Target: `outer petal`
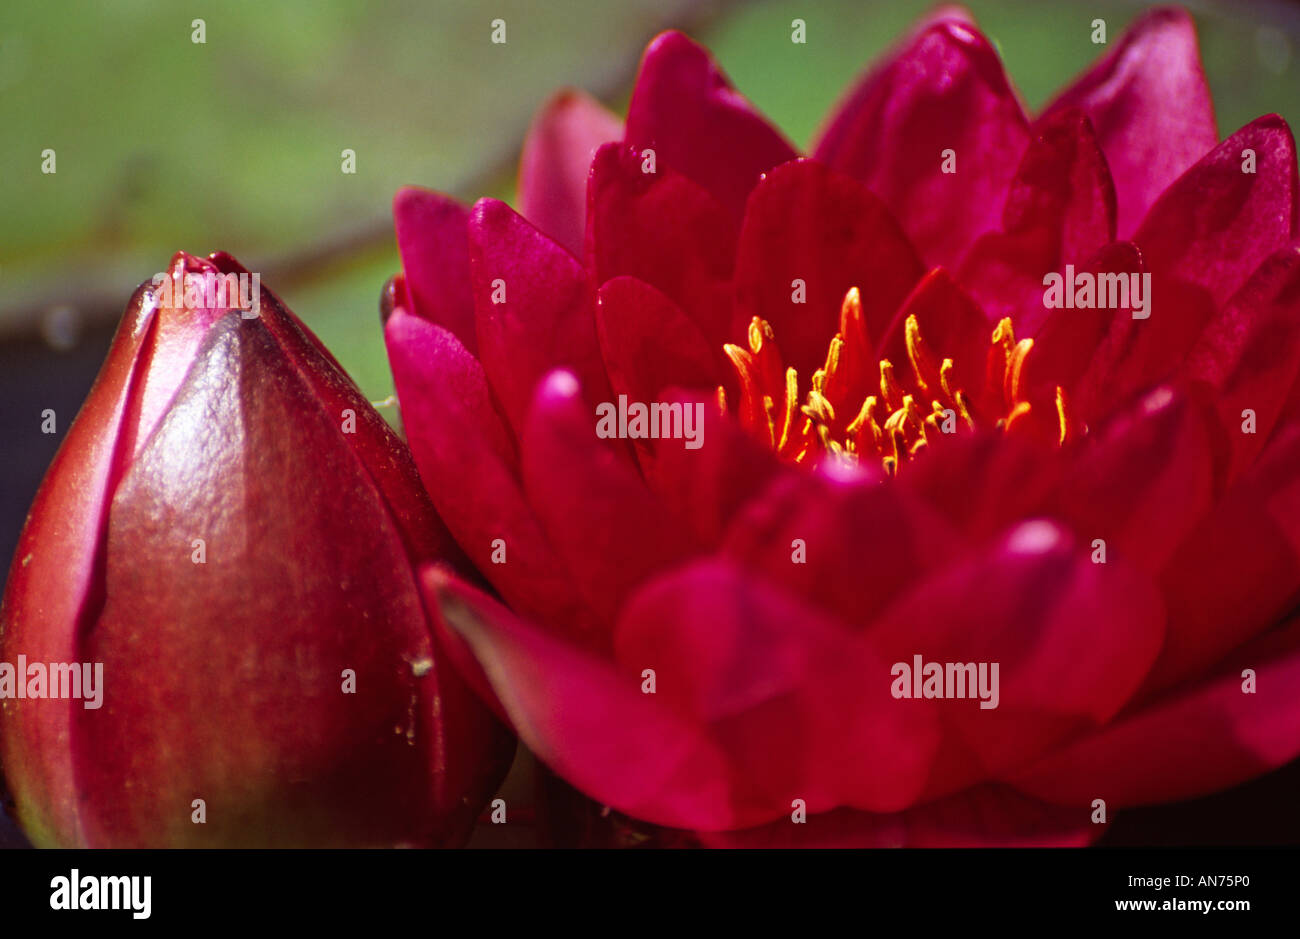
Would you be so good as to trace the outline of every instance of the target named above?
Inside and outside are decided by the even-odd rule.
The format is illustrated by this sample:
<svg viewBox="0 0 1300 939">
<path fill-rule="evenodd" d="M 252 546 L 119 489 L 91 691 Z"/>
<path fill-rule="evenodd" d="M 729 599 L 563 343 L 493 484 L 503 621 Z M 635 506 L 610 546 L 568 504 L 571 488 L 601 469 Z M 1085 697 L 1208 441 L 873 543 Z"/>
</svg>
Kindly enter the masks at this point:
<svg viewBox="0 0 1300 939">
<path fill-rule="evenodd" d="M 980 233 L 996 228 L 1006 190 L 1028 142 L 1028 122 L 992 46 L 973 26 L 948 16 L 927 27 L 899 53 L 867 74 L 852 95 L 852 102 L 814 148 L 813 157 L 866 183 L 900 220 L 927 264 L 953 267 Z M 943 173 L 944 150 L 954 150 L 957 172 Z"/>
<path fill-rule="evenodd" d="M 1170 611 L 1167 640 L 1147 686 L 1149 691 L 1165 689 L 1214 665 L 1223 655 L 1279 620 L 1300 600 L 1300 445 L 1300 425 L 1291 424 L 1273 438 L 1256 465 L 1240 478 L 1183 544 L 1160 578 Z"/>
<path fill-rule="evenodd" d="M 714 348 L 717 359 L 722 360 L 722 344 L 736 340 L 731 330 L 732 280 L 738 231 L 732 215 L 703 188 L 669 167 L 659 167 L 654 174 L 642 172 L 642 161 L 636 152 L 620 144 L 601 147 L 592 165 L 589 193 L 587 263 L 598 284 L 620 275 L 631 275 L 657 288 L 682 307 Z"/>
<path fill-rule="evenodd" d="M 888 667 L 863 640 L 840 623 L 820 615 L 726 563 L 704 561 L 646 584 L 631 601 L 618 621 L 615 650 L 625 674 L 637 675 L 654 668 L 656 695 L 682 714 L 704 724 L 732 762 L 736 823 L 742 827 L 789 816 L 793 799 L 802 798 L 812 813 L 845 804 L 883 812 L 908 806 L 924 785 L 936 739 L 931 713 L 901 706 L 889 696 Z"/>
<path fill-rule="evenodd" d="M 514 608 L 580 634 L 589 629 L 592 617 L 576 599 L 568 572 L 550 544 L 524 494 L 513 440 L 493 405 L 482 368 L 449 331 L 398 309 L 391 316 L 384 331 L 408 440 L 425 485 L 439 511 L 476 566 Z M 493 563 L 497 538 L 504 541 L 506 564 Z"/>
<path fill-rule="evenodd" d="M 1235 479 L 1255 458 L 1281 414 L 1300 367 L 1300 245 L 1293 244 L 1272 255 L 1209 323 L 1184 362 L 1182 374 L 1192 380 L 1207 382 L 1215 391 L 1215 403 L 1232 450 L 1228 479 Z M 1240 432 L 1247 408 L 1255 415 L 1255 433 Z"/>
<path fill-rule="evenodd" d="M 611 622 L 627 593 L 653 572 L 685 558 L 698 549 L 685 524 L 669 515 L 621 450 L 610 449 L 597 438 L 595 417 L 583 402 L 575 376 L 559 370 L 549 375 L 538 389 L 523 444 L 524 477 L 530 502 L 574 577 L 578 589 L 600 616 Z"/>
<path fill-rule="evenodd" d="M 1118 229 L 1120 238 L 1129 238 L 1159 194 L 1218 141 L 1210 92 L 1201 66 L 1194 25 L 1183 10 L 1162 7 L 1138 18 L 1115 47 L 1048 107 L 1047 116 L 1072 106 L 1082 109 L 1093 123 L 1115 180 L 1119 208 Z"/>
<path fill-rule="evenodd" d="M 835 334 L 844 297 L 850 287 L 859 286 L 868 336 L 880 336 L 899 305 L 924 272 L 914 252 L 885 207 L 861 184 L 816 162 L 805 159 L 779 167 L 764 178 L 750 199 L 741 233 L 736 266 L 736 312 L 733 319 L 733 336 L 744 337 L 751 317 L 757 315 L 771 323 L 786 361 L 806 377 L 823 364 L 830 338 Z M 805 301 L 795 301 L 796 280 L 804 282 Z"/>
<path fill-rule="evenodd" d="M 1252 650 L 1245 650 L 1218 674 L 1126 716 L 1109 727 L 1046 758 L 1014 780 L 1015 786 L 1051 802 L 1074 803 L 1103 797 L 1110 806 L 1140 805 L 1194 798 L 1243 782 L 1287 763 L 1300 753 L 1300 631 L 1295 621 Z M 1243 667 L 1255 669 L 1256 691 L 1243 694 Z"/>
<path fill-rule="evenodd" d="M 1084 847 L 1100 836 L 1102 826 L 1091 824 L 1086 807 L 1064 807 L 1045 804 L 1001 784 L 983 784 L 899 813 L 882 815 L 845 809 L 810 816 L 805 824 L 792 824 L 788 818 L 763 827 L 734 832 L 702 833 L 699 838 L 706 846 L 724 848 L 884 848 L 907 847 L 929 848 L 994 847 Z"/>
<path fill-rule="evenodd" d="M 1165 386 L 1152 392 L 1087 437 L 1048 506 L 1052 515 L 1068 520 L 1085 545 L 1102 538 L 1109 556 L 1116 552 L 1144 571 L 1157 575 L 1183 540 L 1212 505 L 1214 467 L 1213 452 L 1204 414 L 1190 399 Z"/>
<path fill-rule="evenodd" d="M 1085 262 L 1114 239 L 1116 210 L 1113 183 L 1090 123 L 1077 109 L 1064 109 L 1034 125 L 1034 135 L 1007 192 L 1000 231 L 983 235 L 965 257 L 959 276 L 991 318 L 1012 317 L 1018 336 L 1034 335 L 1047 314 L 1042 303 L 1044 273 L 1061 270 L 1065 264 Z"/>
<path fill-rule="evenodd" d="M 656 160 L 678 170 L 710 192 L 738 219 L 742 216 L 748 194 L 765 171 L 798 155 L 795 150 L 731 85 L 706 50 L 677 31 L 656 36 L 645 51 L 629 106 L 625 140 L 639 151 L 646 147 L 656 150 Z"/>
<path fill-rule="evenodd" d="M 622 120 L 581 91 L 566 89 L 553 96 L 537 114 L 524 142 L 519 170 L 518 190 L 521 213 L 540 229 L 576 256 L 582 253 L 586 216 L 587 180 L 592 159 L 598 147 L 607 142 L 619 140 L 623 137 Z"/>
<path fill-rule="evenodd" d="M 443 194 L 415 187 L 404 187 L 394 196 L 393 207 L 395 229 L 409 296 L 417 315 L 450 330 L 471 354 L 477 354 L 477 342 L 470 274 L 468 229 L 469 213 L 459 202 Z"/>
<path fill-rule="evenodd" d="M 536 385 L 551 368 L 570 367 L 580 378 L 592 404 L 608 398 L 609 390 L 595 329 L 593 288 L 581 263 L 503 203 L 484 198 L 476 204 L 470 218 L 471 267 L 480 361 L 516 435 L 521 434 Z"/>
<path fill-rule="evenodd" d="M 928 794 L 938 796 L 997 775 L 1075 733 L 1103 725 L 1115 715 L 1135 691 L 1156 657 L 1163 635 L 1163 605 L 1150 580 L 1113 557 L 1104 565 L 1092 563 L 1085 549 L 1056 524 L 1038 519 L 1015 526 L 993 546 L 975 549 L 967 561 L 919 582 L 885 612 L 865 635 L 887 661 L 912 664 L 916 655 L 925 663 L 988 663 L 989 686 L 999 695 L 995 708 L 983 708 L 984 700 L 910 701 L 911 706 L 935 706 L 946 726 L 945 747 L 932 774 Z M 999 665 L 998 685 L 992 685 L 992 664 Z"/>
<path fill-rule="evenodd" d="M 1245 126 L 1201 159 L 1166 190 L 1154 204 L 1133 238 L 1142 250 L 1149 269 L 1184 282 L 1208 293 L 1216 305 L 1224 303 L 1269 255 L 1288 244 L 1296 232 L 1300 193 L 1294 141 L 1287 123 L 1276 115 L 1266 115 Z M 1244 152 L 1254 151 L 1255 173 L 1243 172 Z"/>
</svg>

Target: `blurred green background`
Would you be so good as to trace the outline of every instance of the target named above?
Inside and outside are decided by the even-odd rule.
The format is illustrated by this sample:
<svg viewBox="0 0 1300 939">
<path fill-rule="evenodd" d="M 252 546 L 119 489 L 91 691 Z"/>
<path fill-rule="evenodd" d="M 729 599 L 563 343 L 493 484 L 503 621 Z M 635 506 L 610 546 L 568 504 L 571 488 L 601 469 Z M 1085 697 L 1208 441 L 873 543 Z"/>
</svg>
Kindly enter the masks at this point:
<svg viewBox="0 0 1300 939">
<path fill-rule="evenodd" d="M 438 188 L 470 201 L 483 194 L 512 198 L 517 152 L 533 112 L 557 87 L 575 85 L 622 109 L 644 44 L 660 29 L 678 27 L 710 46 L 737 86 L 802 146 L 853 78 L 933 3 L 922 0 L 656 0 L 425 0 L 189 0 L 0 0 L 0 534 L 0 563 L 7 569 L 26 510 L 57 445 L 90 386 L 128 296 L 181 249 L 200 254 L 226 249 L 255 271 L 321 336 L 373 401 L 392 392 L 376 307 L 381 287 L 398 266 L 388 210 L 393 191 L 408 182 Z M 1192 2 L 1222 135 L 1270 110 L 1300 122 L 1300 7 L 1287 2 Z M 1090 41 L 1093 19 L 1105 18 L 1110 44 L 1148 4 L 1118 0 L 971 0 L 966 5 L 1003 54 L 1009 72 L 1031 110 L 1106 50 Z M 1268 815 L 1251 825 L 1248 807 L 1287 805 L 1300 778 L 1294 768 L 1212 799 L 1125 815 L 1110 843 L 1175 843 L 1190 811 L 1209 844 L 1300 837 Z M 50 407 L 59 415 L 58 434 L 41 434 L 41 412 Z M 488 42 L 494 18 L 507 20 L 507 44 Z M 807 44 L 790 43 L 791 20 L 806 21 Z M 0 845 L 22 843 L 0 812 Z M 356 174 L 340 172 L 343 149 L 356 151 Z M 42 151 L 55 150 L 57 173 L 42 174 Z M 204 19 L 205 43 L 192 42 L 195 18 Z"/>
</svg>

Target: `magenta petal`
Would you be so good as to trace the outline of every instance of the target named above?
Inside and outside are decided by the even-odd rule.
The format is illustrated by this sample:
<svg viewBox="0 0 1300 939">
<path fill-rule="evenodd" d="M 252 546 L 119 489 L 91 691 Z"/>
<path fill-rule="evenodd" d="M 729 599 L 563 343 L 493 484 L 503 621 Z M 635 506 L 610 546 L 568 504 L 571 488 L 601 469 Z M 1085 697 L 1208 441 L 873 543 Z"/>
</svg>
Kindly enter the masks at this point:
<svg viewBox="0 0 1300 939">
<path fill-rule="evenodd" d="M 952 558 L 962 542 L 957 534 L 938 513 L 906 490 L 882 483 L 881 479 L 827 468 L 815 474 L 782 474 L 729 525 L 724 550 L 767 581 L 779 585 L 850 624 L 864 626 L 909 583 Z M 791 563 L 797 544 L 802 544 L 802 562 Z"/>
<path fill-rule="evenodd" d="M 493 405 L 482 368 L 449 331 L 398 309 L 387 321 L 385 337 L 407 437 L 424 484 L 440 514 L 466 553 L 508 602 L 522 612 L 583 631 L 593 619 L 574 598 L 572 584 L 523 494 L 512 437 Z M 493 563 L 493 558 L 505 558 L 506 563 Z"/>
<path fill-rule="evenodd" d="M 725 208 L 704 189 L 681 174 L 662 166 L 654 173 L 642 172 L 642 158 L 625 145 L 611 145 L 600 148 L 591 168 L 588 211 L 587 262 L 598 284 L 624 274 L 634 276 L 666 294 L 691 317 L 722 362 L 722 344 L 736 340 L 731 331 L 732 278 L 738 232 L 737 224 Z"/>
<path fill-rule="evenodd" d="M 1071 463 L 1051 503 L 1051 513 L 1069 522 L 1085 545 L 1102 538 L 1108 555 L 1116 553 L 1150 574 L 1158 574 L 1180 543 L 1212 505 L 1214 472 L 1213 453 L 1205 416 L 1189 398 L 1164 387 L 1154 390 L 1087 436 L 1077 457 Z"/>
<path fill-rule="evenodd" d="M 1008 190 L 1000 231 L 984 234 L 964 257 L 959 277 L 993 320 L 1011 316 L 1018 336 L 1033 336 L 1048 314 L 1042 303 L 1044 273 L 1061 270 L 1065 264 L 1086 262 L 1114 239 L 1116 210 L 1114 186 L 1089 121 L 1076 109 L 1063 109 L 1033 125 L 1033 137 Z"/>
<path fill-rule="evenodd" d="M 629 602 L 616 626 L 615 653 L 625 673 L 636 675 L 653 668 L 657 696 L 679 713 L 704 724 L 733 764 L 740 824 L 751 825 L 790 815 L 793 799 L 803 799 L 811 813 L 846 805 L 877 811 L 893 811 L 910 805 L 924 785 L 936 739 L 931 713 L 903 706 L 890 696 L 888 665 L 853 631 L 726 562 L 707 560 L 649 582 Z"/>
<path fill-rule="evenodd" d="M 787 364 L 796 368 L 802 379 L 824 364 L 830 338 L 836 334 L 845 295 L 852 286 L 860 289 L 863 314 L 869 336 L 880 337 L 902 301 L 924 272 L 914 252 L 886 207 L 861 184 L 812 160 L 801 160 L 778 167 L 763 179 L 750 199 L 740 237 L 736 267 L 736 311 L 733 318 L 733 342 L 744 336 L 752 315 L 770 322 Z"/>
<path fill-rule="evenodd" d="M 1300 754 L 1300 632 L 1295 621 L 1257 646 L 1233 657 L 1232 667 L 1132 713 L 1102 731 L 1049 756 L 1013 780 L 1016 787 L 1052 802 L 1084 804 L 1101 797 L 1110 806 L 1151 804 L 1193 798 L 1233 786 L 1281 766 Z M 1243 693 L 1243 668 L 1255 671 L 1255 692 Z"/>
<path fill-rule="evenodd" d="M 1266 115 L 1245 126 L 1207 154 L 1178 179 L 1155 202 L 1133 238 L 1143 252 L 1148 269 L 1168 275 L 1208 293 L 1216 304 L 1224 304 L 1269 255 L 1288 244 L 1296 231 L 1300 195 L 1294 139 L 1286 122 L 1276 115 Z M 1255 152 L 1255 173 L 1242 172 L 1247 150 Z"/>
<path fill-rule="evenodd" d="M 747 196 L 763 172 L 798 155 L 794 148 L 732 86 L 705 49 L 678 32 L 668 31 L 655 38 L 645 51 L 628 110 L 625 141 L 639 150 L 654 149 L 657 162 L 679 171 L 709 191 L 738 219 L 742 216 Z"/>
<path fill-rule="evenodd" d="M 469 224 L 472 277 L 480 361 L 516 435 L 522 432 L 537 384 L 552 369 L 562 367 L 574 370 L 593 403 L 608 398 L 609 388 L 597 339 L 594 316 L 594 291 L 580 262 L 500 201 L 484 198 L 474 206 Z"/>
<path fill-rule="evenodd" d="M 1254 460 L 1278 420 L 1300 370 L 1300 245 L 1291 245 L 1270 256 L 1207 326 L 1188 356 L 1181 373 L 1190 379 L 1207 382 L 1215 391 L 1215 405 L 1232 451 L 1226 478 L 1234 479 Z M 1245 412 L 1253 411 L 1255 433 L 1242 433 Z"/>
<path fill-rule="evenodd" d="M 558 370 L 547 377 L 538 390 L 523 443 L 524 477 L 529 500 L 539 514 L 551 540 L 567 563 L 578 589 L 597 613 L 611 622 L 627 594 L 645 577 L 690 555 L 698 549 L 684 524 L 672 516 L 647 486 L 623 450 L 606 446 L 596 435 L 596 416 L 584 402 L 574 375 Z"/>
<path fill-rule="evenodd" d="M 1088 807 L 1063 807 L 1043 803 L 1002 784 L 985 784 L 893 814 L 877 814 L 845 809 L 809 816 L 805 824 L 793 824 L 786 818 L 762 827 L 733 832 L 702 833 L 699 838 L 705 846 L 719 848 L 846 848 L 1079 847 L 1091 844 L 1105 829 L 1090 822 Z"/>
<path fill-rule="evenodd" d="M 706 404 L 704 411 L 704 445 L 696 450 L 675 445 L 675 441 L 656 449 L 653 475 L 648 480 L 656 492 L 678 517 L 684 518 L 697 539 L 705 544 L 717 545 L 730 521 L 752 501 L 759 498 L 772 477 L 798 472 L 779 461 L 771 448 L 758 443 L 729 416 Z M 688 396 L 679 396 L 678 400 L 689 400 Z"/>
<path fill-rule="evenodd" d="M 1113 176 L 1118 200 L 1118 234 L 1128 239 L 1162 191 L 1218 142 L 1210 92 L 1201 66 L 1193 21 L 1183 10 L 1164 8 L 1148 12 L 1133 23 L 1116 46 L 1047 108 L 1048 116 L 1066 108 L 1080 108 L 1092 121 Z"/>
<path fill-rule="evenodd" d="M 812 152 L 815 158 L 862 181 L 881 197 L 902 224 L 928 266 L 954 267 L 979 234 L 997 228 L 1006 191 L 1029 139 L 1028 122 L 993 47 L 972 25 L 947 16 L 925 28 L 903 49 L 865 75 L 852 100 Z M 955 172 L 942 172 L 947 149 L 955 154 Z"/>
<path fill-rule="evenodd" d="M 518 196 L 522 214 L 541 230 L 576 255 L 581 255 L 586 221 L 587 181 L 592 158 L 601 144 L 622 139 L 623 129 L 621 120 L 584 92 L 568 89 L 552 97 L 536 115 L 524 143 L 519 169 Z"/>
<path fill-rule="evenodd" d="M 885 612 L 865 635 L 888 661 L 910 663 L 919 655 L 925 663 L 999 663 L 999 700 L 996 708 L 982 709 L 979 701 L 959 699 L 908 702 L 937 707 L 946 728 L 946 748 L 932 776 L 930 793 L 937 796 L 1002 773 L 1074 733 L 1097 728 L 1112 718 L 1136 691 L 1159 651 L 1164 625 L 1161 598 L 1150 579 L 1112 556 L 1105 565 L 1091 562 L 1089 548 L 1054 522 L 1035 520 L 1015 525 L 994 544 L 973 549 L 968 559 L 917 583 Z"/>
<path fill-rule="evenodd" d="M 1276 433 L 1253 466 L 1232 486 L 1175 554 L 1160 577 L 1169 612 L 1167 638 L 1148 684 L 1148 690 L 1159 690 L 1196 675 L 1215 664 L 1227 652 L 1279 621 L 1294 605 L 1300 590 L 1300 437 L 1300 424 L 1289 424 Z"/>
<path fill-rule="evenodd" d="M 440 193 L 415 187 L 404 187 L 394 196 L 393 211 L 397 240 L 413 313 L 451 331 L 471 354 L 478 354 L 473 299 L 470 280 L 468 228 L 469 213 L 459 202 Z"/>
<path fill-rule="evenodd" d="M 699 830 L 726 828 L 733 824 L 728 760 L 696 724 L 674 713 L 655 696 L 641 693 L 642 676 L 622 672 L 609 663 L 547 634 L 474 589 L 431 568 L 424 587 L 435 599 L 447 624 L 470 644 L 520 737 L 543 762 L 586 794 L 629 815 L 660 825 Z"/>
</svg>

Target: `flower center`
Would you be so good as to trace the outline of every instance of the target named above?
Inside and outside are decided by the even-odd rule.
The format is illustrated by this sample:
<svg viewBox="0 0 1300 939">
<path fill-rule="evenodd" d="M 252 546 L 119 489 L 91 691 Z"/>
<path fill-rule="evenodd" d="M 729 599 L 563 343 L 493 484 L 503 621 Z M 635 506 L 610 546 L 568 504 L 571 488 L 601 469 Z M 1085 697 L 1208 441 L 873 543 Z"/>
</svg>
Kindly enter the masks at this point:
<svg viewBox="0 0 1300 939">
<path fill-rule="evenodd" d="M 983 425 L 1013 433 L 1022 430 L 1048 431 L 1062 444 L 1075 433 L 1063 388 L 1056 386 L 1054 415 L 1040 401 L 1036 410 L 1022 381 L 1025 360 L 1034 346 L 1031 338 L 1016 342 L 1010 318 L 1003 318 L 992 331 L 982 387 L 970 389 L 959 387 L 953 359 L 936 357 L 923 337 L 916 316 L 909 315 L 903 327 L 907 361 L 900 370 L 887 358 L 876 359 L 868 347 L 859 291 L 855 286 L 848 291 L 842 303 L 839 330 L 830 342 L 824 366 L 814 372 L 801 400 L 800 380 L 795 368 L 785 366 L 771 324 L 756 316 L 748 327 L 747 348 L 728 343 L 723 347 L 736 372 L 739 386 L 738 417 L 746 430 L 785 459 L 800 463 L 827 457 L 849 461 L 878 460 L 887 473 L 894 476 L 904 464 L 945 435 L 973 432 Z M 725 392 L 719 387 L 719 399 L 725 404 Z"/>
</svg>

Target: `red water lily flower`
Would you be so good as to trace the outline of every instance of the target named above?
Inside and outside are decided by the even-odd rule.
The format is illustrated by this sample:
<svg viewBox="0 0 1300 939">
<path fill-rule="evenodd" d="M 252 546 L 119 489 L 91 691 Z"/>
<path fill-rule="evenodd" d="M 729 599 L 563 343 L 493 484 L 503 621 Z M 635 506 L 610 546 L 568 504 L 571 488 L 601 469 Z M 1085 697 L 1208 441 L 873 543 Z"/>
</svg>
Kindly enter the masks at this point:
<svg viewBox="0 0 1300 939">
<path fill-rule="evenodd" d="M 567 92 L 542 111 L 524 147 L 520 214 L 489 198 L 467 210 L 445 195 L 407 188 L 394 201 L 403 272 L 386 291 L 386 339 L 410 444 L 441 517 L 497 593 L 495 598 L 439 571 L 424 577 L 480 686 L 550 769 L 599 802 L 644 823 L 694 831 L 705 843 L 1084 843 L 1105 831 L 1101 811 L 1204 795 L 1269 771 L 1300 754 L 1300 392 L 1300 265 L 1295 144 L 1283 119 L 1266 115 L 1219 142 L 1191 20 L 1172 9 L 1145 14 L 1107 55 L 1036 117 L 1027 117 L 993 48 L 963 13 L 933 15 L 855 85 L 804 158 L 730 86 L 706 51 L 679 33 L 661 34 L 646 50 L 623 130 L 590 99 Z M 900 698 L 897 669 L 915 662 L 999 665 L 998 706 L 940 697 Z M 603 402 L 676 404 L 703 420 L 697 448 L 682 439 L 602 439 L 596 420 Z M 1046 303 L 1050 274 L 1109 287 L 1110 308 Z"/>
</svg>

